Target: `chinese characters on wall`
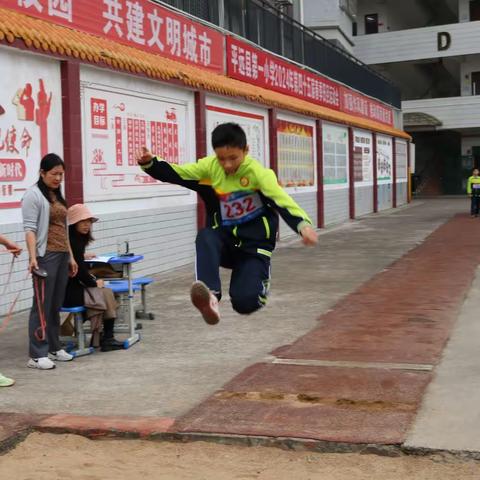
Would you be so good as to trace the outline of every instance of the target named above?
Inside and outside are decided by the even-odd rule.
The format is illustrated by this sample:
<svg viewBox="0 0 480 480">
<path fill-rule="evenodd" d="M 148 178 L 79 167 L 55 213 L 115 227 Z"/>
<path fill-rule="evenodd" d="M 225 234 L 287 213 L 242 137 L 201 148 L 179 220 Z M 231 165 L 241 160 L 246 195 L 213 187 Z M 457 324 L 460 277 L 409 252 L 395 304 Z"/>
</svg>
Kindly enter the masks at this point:
<svg viewBox="0 0 480 480">
<path fill-rule="evenodd" d="M 43 19 L 87 32 L 154 53 L 222 73 L 224 69 L 223 60 L 223 50 L 224 38 L 221 33 L 204 25 L 147 0 L 5 0 L 1 2 L 6 6 Z"/>
<path fill-rule="evenodd" d="M 391 137 L 381 135 L 377 135 L 377 178 L 378 182 L 390 183 L 392 179 L 393 154 L 392 145 L 392 141 Z"/>
<path fill-rule="evenodd" d="M 168 194 L 166 186 L 140 170 L 136 161 L 136 156 L 143 146 L 147 146 L 157 156 L 171 163 L 186 162 L 186 125 L 187 105 L 173 100 L 169 102 L 158 99 L 140 97 L 136 94 L 121 93 L 114 90 L 100 90 L 90 87 L 85 87 L 84 98 L 84 112 L 88 121 L 84 123 L 84 138 L 85 176 L 89 181 L 84 183 L 85 196 L 90 200 L 116 199 Z"/>
<path fill-rule="evenodd" d="M 370 133 L 354 130 L 354 137 L 353 159 L 354 169 L 354 181 L 357 183 L 373 183 L 373 161 L 372 140 L 372 136 Z"/>
<path fill-rule="evenodd" d="M 313 186 L 315 182 L 315 166 L 313 136 L 314 129 L 310 126 L 283 120 L 279 120 L 277 124 L 278 160 L 278 177 L 280 185 L 287 187 L 298 187 Z"/>
<path fill-rule="evenodd" d="M 259 86 L 304 99 L 323 106 L 372 120 L 389 125 L 393 125 L 393 113 L 392 108 L 343 86 L 319 74 L 315 74 L 276 57 L 264 51 L 231 37 L 227 37 L 227 74 L 232 77 Z"/>
<path fill-rule="evenodd" d="M 59 101 L 60 97 L 60 74 L 58 65 L 53 62 L 22 55 L 15 52 L 1 51 L 0 56 L 0 63 L 6 72 L 14 70 L 15 74 L 2 77 L 2 89 L 0 89 L 0 208 L 17 208 L 26 189 L 37 181 L 40 160 L 46 153 L 53 152 L 63 156 L 62 138 L 61 131 L 53 131 L 53 125 L 57 126 L 62 125 Z"/>
</svg>

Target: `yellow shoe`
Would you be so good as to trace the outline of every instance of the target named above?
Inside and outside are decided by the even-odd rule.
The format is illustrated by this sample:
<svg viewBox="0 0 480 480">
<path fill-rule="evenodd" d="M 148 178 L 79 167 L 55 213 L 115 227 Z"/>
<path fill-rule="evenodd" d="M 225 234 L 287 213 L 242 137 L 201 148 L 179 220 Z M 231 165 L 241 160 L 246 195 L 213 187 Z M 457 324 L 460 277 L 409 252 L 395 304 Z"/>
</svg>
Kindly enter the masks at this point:
<svg viewBox="0 0 480 480">
<path fill-rule="evenodd" d="M 15 380 L 9 378 L 4 376 L 5 375 L 0 374 L 0 387 L 8 387 L 14 385 L 15 381 Z"/>
</svg>

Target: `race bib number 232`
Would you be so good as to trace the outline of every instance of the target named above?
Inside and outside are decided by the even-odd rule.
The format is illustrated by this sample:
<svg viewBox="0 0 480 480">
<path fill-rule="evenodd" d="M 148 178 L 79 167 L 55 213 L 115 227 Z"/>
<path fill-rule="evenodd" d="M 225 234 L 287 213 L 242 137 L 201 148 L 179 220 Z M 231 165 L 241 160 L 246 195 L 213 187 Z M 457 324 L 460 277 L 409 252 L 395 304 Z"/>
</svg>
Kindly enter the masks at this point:
<svg viewBox="0 0 480 480">
<path fill-rule="evenodd" d="M 220 199 L 222 222 L 223 225 L 234 225 L 246 222 L 256 217 L 262 213 L 264 209 L 263 203 L 258 193 L 249 191 L 242 191 L 227 195 L 223 195 Z"/>
</svg>

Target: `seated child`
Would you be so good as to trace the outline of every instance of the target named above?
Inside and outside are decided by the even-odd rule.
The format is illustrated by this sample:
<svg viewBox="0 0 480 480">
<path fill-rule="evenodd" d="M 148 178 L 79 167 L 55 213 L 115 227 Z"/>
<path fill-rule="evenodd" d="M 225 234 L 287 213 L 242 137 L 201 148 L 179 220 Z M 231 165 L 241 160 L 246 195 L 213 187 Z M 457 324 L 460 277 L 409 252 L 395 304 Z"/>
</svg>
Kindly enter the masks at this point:
<svg viewBox="0 0 480 480">
<path fill-rule="evenodd" d="M 109 351 L 123 348 L 123 342 L 117 341 L 114 337 L 114 323 L 116 316 L 117 303 L 111 289 L 104 287 L 104 280 L 97 280 L 94 276 L 89 273 L 85 261 L 85 252 L 86 248 L 93 240 L 91 232 L 92 224 L 99 220 L 94 217 L 86 206 L 82 204 L 76 204 L 69 208 L 67 214 L 67 222 L 69 226 L 69 239 L 73 255 L 78 266 L 78 272 L 76 276 L 69 278 L 64 303 L 65 307 L 85 306 L 85 290 L 97 287 L 103 297 L 102 302 L 106 305 L 106 309 L 103 314 L 103 334 L 100 341 L 101 351 Z"/>
</svg>

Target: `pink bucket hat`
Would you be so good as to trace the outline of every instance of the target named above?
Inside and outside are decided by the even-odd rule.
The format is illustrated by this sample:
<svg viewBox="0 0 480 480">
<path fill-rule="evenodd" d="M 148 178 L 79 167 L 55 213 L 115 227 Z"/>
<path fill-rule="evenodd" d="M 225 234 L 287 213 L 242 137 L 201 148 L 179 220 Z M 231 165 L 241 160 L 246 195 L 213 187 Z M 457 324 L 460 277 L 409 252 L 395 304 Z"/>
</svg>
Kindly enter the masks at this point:
<svg viewBox="0 0 480 480">
<path fill-rule="evenodd" d="M 68 209 L 67 214 L 67 221 L 68 225 L 73 225 L 83 220 L 91 219 L 93 223 L 94 222 L 98 222 L 98 218 L 94 217 L 86 205 L 82 204 L 75 204 Z"/>
</svg>

